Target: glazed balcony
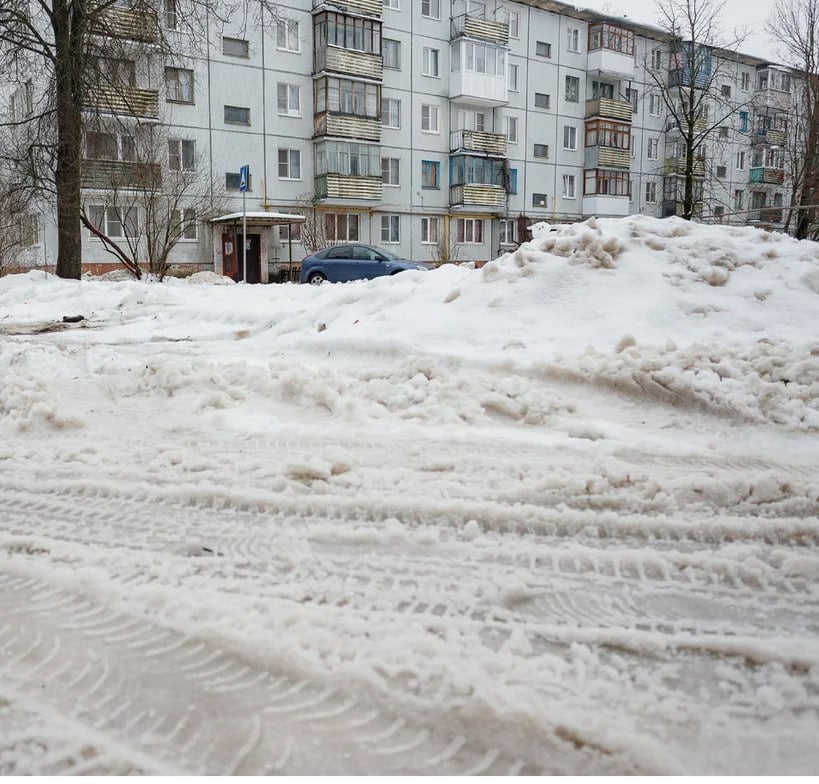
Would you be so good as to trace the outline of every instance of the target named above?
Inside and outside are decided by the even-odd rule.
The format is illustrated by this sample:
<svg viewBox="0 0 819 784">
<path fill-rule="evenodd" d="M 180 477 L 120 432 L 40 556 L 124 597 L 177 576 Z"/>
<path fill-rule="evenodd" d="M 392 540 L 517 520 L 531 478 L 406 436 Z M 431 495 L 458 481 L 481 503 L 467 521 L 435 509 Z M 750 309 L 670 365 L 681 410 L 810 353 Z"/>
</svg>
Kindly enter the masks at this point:
<svg viewBox="0 0 819 784">
<path fill-rule="evenodd" d="M 326 198 L 333 199 L 342 198 L 347 199 L 378 200 L 382 199 L 382 188 L 383 184 L 381 176 L 358 176 L 335 173 L 329 173 L 314 177 L 315 193 L 317 197 L 322 199 Z"/>
<path fill-rule="evenodd" d="M 768 167 L 761 166 L 759 167 L 752 167 L 749 171 L 749 183 L 754 184 L 765 184 L 780 185 L 784 183 L 784 170 Z"/>
<path fill-rule="evenodd" d="M 509 38 L 509 31 L 508 24 L 504 22 L 491 21 L 475 15 L 464 14 L 451 19 L 451 40 L 462 37 L 466 37 L 508 46 Z"/>
<path fill-rule="evenodd" d="M 380 142 L 382 126 L 380 119 L 333 112 L 322 112 L 314 115 L 314 136 L 328 136 L 373 142 Z"/>
<path fill-rule="evenodd" d="M 751 144 L 782 146 L 785 144 L 786 138 L 785 131 L 781 129 L 765 128 L 761 128 L 754 131 L 751 136 Z"/>
<path fill-rule="evenodd" d="M 686 171 L 686 158 L 682 156 L 680 157 L 672 157 L 664 159 L 664 166 L 663 171 L 664 175 L 685 175 Z M 705 177 L 705 158 L 695 158 L 693 162 L 693 176 L 698 177 Z"/>
<path fill-rule="evenodd" d="M 597 117 L 613 119 L 624 121 L 631 122 L 632 118 L 632 105 L 627 101 L 605 98 L 600 98 L 586 101 L 585 118 Z"/>
<path fill-rule="evenodd" d="M 86 102 L 88 108 L 115 115 L 128 116 L 157 120 L 159 115 L 159 98 L 158 91 L 128 86 L 115 87 L 104 85 L 97 85 L 89 89 Z"/>
<path fill-rule="evenodd" d="M 589 26 L 587 65 L 587 69 L 624 78 L 632 79 L 635 71 L 634 58 L 634 49 L 635 37 L 633 31 L 608 23 L 598 23 Z"/>
<path fill-rule="evenodd" d="M 350 50 L 332 44 L 317 48 L 314 52 L 314 73 L 320 73 L 324 71 L 360 77 L 377 81 L 381 81 L 383 76 L 383 59 L 381 54 Z"/>
<path fill-rule="evenodd" d="M 507 137 L 501 134 L 469 130 L 457 130 L 450 133 L 450 152 L 475 152 L 502 157 L 506 155 L 507 147 Z"/>
<path fill-rule="evenodd" d="M 313 0 L 312 8 L 314 12 L 324 10 L 340 11 L 345 13 L 358 14 L 375 17 L 381 17 L 383 13 L 383 0 Z"/>
<path fill-rule="evenodd" d="M 139 11 L 112 6 L 106 9 L 94 19 L 93 31 L 96 35 L 151 44 L 157 43 L 158 38 L 158 26 L 156 14 L 147 13 L 143 10 Z"/>
</svg>

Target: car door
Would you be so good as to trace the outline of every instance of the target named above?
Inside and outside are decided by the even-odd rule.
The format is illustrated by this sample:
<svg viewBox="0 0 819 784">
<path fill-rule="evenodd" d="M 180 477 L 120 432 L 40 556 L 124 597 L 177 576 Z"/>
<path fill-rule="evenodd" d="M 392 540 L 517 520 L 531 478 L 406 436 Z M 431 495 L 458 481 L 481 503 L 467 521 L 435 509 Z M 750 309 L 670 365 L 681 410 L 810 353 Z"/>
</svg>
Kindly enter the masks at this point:
<svg viewBox="0 0 819 784">
<path fill-rule="evenodd" d="M 326 259 L 327 279 L 332 282 L 343 282 L 351 279 L 352 270 L 351 247 L 346 245 L 332 248 L 328 253 Z"/>
<path fill-rule="evenodd" d="M 371 248 L 364 246 L 354 246 L 354 256 L 356 263 L 357 277 L 371 279 L 379 276 L 385 274 L 385 266 L 381 259 L 380 255 Z"/>
</svg>

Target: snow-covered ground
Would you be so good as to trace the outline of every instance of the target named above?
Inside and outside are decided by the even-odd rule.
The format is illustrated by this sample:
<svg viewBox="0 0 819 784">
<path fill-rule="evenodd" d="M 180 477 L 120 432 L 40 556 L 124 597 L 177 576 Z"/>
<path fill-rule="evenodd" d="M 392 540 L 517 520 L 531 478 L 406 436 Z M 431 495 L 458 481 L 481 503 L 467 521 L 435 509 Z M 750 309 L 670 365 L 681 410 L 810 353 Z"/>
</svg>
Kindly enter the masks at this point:
<svg viewBox="0 0 819 784">
<path fill-rule="evenodd" d="M 161 284 L 58 280 L 35 272 L 0 280 L 0 774 L 60 773 L 812 773 L 819 761 L 819 246 L 757 231 L 633 218 L 580 224 L 549 233 L 479 270 L 453 266 L 380 280 L 322 287 L 218 285 L 211 274 Z"/>
</svg>

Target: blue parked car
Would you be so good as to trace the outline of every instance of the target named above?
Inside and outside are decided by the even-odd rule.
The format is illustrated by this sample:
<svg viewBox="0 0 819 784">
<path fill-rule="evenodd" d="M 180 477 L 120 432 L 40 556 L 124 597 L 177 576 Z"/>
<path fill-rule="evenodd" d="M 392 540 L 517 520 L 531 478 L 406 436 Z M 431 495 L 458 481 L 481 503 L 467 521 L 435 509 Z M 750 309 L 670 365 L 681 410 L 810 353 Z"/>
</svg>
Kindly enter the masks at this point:
<svg viewBox="0 0 819 784">
<path fill-rule="evenodd" d="M 300 282 L 319 285 L 325 282 L 344 282 L 360 279 L 370 279 L 381 276 L 393 275 L 406 270 L 430 270 L 426 264 L 415 262 L 400 258 L 385 250 L 362 244 L 344 244 L 326 248 L 305 258 L 301 263 Z"/>
</svg>

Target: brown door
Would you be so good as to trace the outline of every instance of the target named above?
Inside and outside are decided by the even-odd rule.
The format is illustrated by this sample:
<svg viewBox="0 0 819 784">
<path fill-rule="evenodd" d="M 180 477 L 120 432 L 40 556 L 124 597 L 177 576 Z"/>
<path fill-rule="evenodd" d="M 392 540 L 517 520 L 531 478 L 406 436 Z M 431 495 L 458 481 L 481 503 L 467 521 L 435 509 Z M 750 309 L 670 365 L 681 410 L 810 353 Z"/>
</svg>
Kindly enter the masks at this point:
<svg viewBox="0 0 819 784">
<path fill-rule="evenodd" d="M 259 283 L 261 280 L 261 273 L 260 234 L 248 234 L 246 238 L 247 243 L 246 260 L 246 267 L 244 280 L 248 283 Z M 237 275 L 233 278 L 238 281 L 242 279 L 243 253 L 243 246 L 244 238 L 241 233 L 237 233 L 236 252 Z"/>
<path fill-rule="evenodd" d="M 237 278 L 238 271 L 236 250 L 236 239 L 233 233 L 226 232 L 222 234 L 222 251 L 223 275 L 230 277 L 235 281 Z"/>
</svg>

